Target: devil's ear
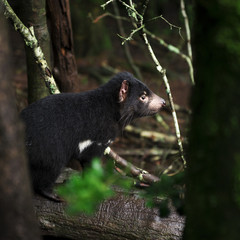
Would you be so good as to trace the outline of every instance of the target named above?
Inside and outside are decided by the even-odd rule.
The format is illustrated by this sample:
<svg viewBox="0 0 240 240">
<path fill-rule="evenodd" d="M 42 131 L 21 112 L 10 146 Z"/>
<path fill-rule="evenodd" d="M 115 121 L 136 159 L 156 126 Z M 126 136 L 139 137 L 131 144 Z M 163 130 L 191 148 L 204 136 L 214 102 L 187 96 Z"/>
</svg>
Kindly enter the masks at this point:
<svg viewBox="0 0 240 240">
<path fill-rule="evenodd" d="M 119 102 L 121 102 L 125 101 L 125 98 L 126 100 L 128 94 L 129 84 L 127 80 L 124 80 L 122 83 L 119 93 Z"/>
</svg>

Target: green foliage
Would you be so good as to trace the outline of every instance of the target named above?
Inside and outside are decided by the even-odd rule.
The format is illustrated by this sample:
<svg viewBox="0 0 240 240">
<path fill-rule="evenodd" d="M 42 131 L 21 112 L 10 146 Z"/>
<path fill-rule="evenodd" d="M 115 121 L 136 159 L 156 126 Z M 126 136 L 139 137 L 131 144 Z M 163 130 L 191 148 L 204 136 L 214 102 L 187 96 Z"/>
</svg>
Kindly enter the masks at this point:
<svg viewBox="0 0 240 240">
<path fill-rule="evenodd" d="M 67 201 L 67 212 L 72 215 L 75 215 L 83 212 L 90 215 L 94 213 L 101 202 L 108 198 L 114 196 L 114 191 L 111 186 L 119 186 L 120 188 L 129 190 L 132 185 L 132 182 L 125 178 L 124 179 L 117 175 L 113 171 L 114 168 L 112 160 L 103 168 L 100 163 L 99 159 L 94 159 L 91 168 L 87 169 L 82 175 L 78 174 L 73 174 L 65 185 L 58 187 L 57 192 L 61 197 Z M 171 177 L 164 175 L 161 177 L 161 181 L 154 184 L 141 193 L 141 196 L 146 199 L 146 205 L 149 207 L 155 207 L 159 208 L 159 213 L 161 217 L 167 217 L 170 213 L 169 203 L 170 201 L 181 215 L 183 212 L 183 200 L 184 190 L 183 183 L 184 181 L 183 172 Z"/>
<path fill-rule="evenodd" d="M 70 214 L 77 214 L 81 212 L 88 214 L 93 214 L 100 203 L 104 200 L 113 196 L 115 192 L 110 188 L 114 185 L 118 185 L 122 188 L 130 188 L 130 181 L 121 179 L 118 175 L 114 174 L 113 170 L 114 168 L 112 162 L 109 162 L 103 170 L 99 159 L 93 159 L 91 168 L 87 169 L 82 175 L 78 174 L 73 174 L 65 185 L 61 186 L 57 189 L 57 193 L 64 199 L 68 202 L 67 212 Z"/>
<path fill-rule="evenodd" d="M 170 214 L 169 203 L 170 199 L 179 214 L 183 214 L 184 200 L 184 171 L 173 176 L 169 176 L 165 175 L 162 176 L 160 181 L 154 184 L 146 190 L 142 196 L 147 199 L 147 206 L 150 207 L 158 207 L 159 209 L 159 213 L 161 217 L 166 217 Z"/>
</svg>

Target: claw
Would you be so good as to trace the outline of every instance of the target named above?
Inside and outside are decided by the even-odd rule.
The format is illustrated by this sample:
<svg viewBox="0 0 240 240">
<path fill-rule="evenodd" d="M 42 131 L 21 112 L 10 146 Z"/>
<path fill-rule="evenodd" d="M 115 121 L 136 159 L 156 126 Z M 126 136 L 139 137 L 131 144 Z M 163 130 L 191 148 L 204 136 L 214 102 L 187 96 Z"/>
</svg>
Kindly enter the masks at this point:
<svg viewBox="0 0 240 240">
<path fill-rule="evenodd" d="M 42 190 L 38 193 L 41 195 L 46 198 L 55 202 L 64 202 L 64 200 L 56 194 L 52 192 L 47 192 L 43 190 Z"/>
</svg>

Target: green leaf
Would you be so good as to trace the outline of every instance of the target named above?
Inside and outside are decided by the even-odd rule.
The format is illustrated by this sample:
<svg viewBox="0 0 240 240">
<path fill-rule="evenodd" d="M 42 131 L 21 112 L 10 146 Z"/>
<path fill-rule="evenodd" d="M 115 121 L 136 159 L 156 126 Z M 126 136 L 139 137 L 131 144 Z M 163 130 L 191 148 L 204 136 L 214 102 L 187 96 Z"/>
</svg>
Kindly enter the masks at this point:
<svg viewBox="0 0 240 240">
<path fill-rule="evenodd" d="M 99 204 L 104 200 L 113 196 L 115 192 L 111 189 L 112 185 L 117 185 L 123 188 L 129 188 L 130 186 L 128 179 L 121 179 L 119 175 L 116 175 L 113 171 L 113 163 L 108 163 L 104 170 L 102 167 L 99 159 L 93 159 L 92 163 L 91 168 L 85 170 L 83 174 L 73 174 L 65 184 L 57 188 L 57 192 L 61 197 L 67 201 L 67 212 L 72 215 L 78 214 L 81 212 L 88 214 L 93 214 L 96 210 Z"/>
</svg>

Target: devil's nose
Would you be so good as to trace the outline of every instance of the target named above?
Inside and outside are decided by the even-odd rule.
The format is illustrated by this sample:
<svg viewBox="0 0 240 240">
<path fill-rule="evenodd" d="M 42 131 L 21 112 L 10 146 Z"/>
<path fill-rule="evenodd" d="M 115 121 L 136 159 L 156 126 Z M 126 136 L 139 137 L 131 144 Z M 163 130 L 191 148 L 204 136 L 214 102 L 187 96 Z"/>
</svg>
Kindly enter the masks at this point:
<svg viewBox="0 0 240 240">
<path fill-rule="evenodd" d="M 164 99 L 161 99 L 162 105 L 162 106 L 166 106 L 166 103 Z"/>
</svg>

